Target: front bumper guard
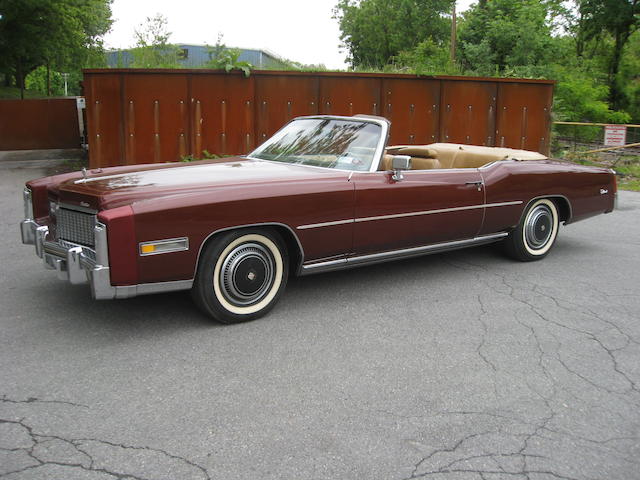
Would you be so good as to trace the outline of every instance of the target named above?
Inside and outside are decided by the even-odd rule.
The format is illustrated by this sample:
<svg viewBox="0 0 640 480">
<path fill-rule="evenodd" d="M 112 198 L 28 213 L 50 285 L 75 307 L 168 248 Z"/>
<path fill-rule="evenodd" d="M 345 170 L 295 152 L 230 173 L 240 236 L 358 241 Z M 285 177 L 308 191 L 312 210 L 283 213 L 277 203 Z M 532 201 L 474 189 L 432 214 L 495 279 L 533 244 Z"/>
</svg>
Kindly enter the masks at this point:
<svg viewBox="0 0 640 480">
<path fill-rule="evenodd" d="M 97 223 L 95 227 L 95 249 L 62 240 L 55 240 L 51 238 L 48 226 L 40 225 L 32 219 L 26 219 L 21 222 L 20 226 L 22 243 L 34 245 L 36 253 L 43 261 L 46 268 L 56 270 L 58 277 L 73 284 L 89 283 L 93 299 L 100 299 L 128 298 L 142 295 L 191 289 L 194 279 L 130 285 L 112 286 L 110 279 L 110 271 L 108 259 L 107 227 L 101 223 Z"/>
<path fill-rule="evenodd" d="M 96 299 L 111 299 L 125 295 L 117 295 L 117 287 L 112 286 L 110 282 L 110 272 L 108 262 L 107 236 L 106 225 L 99 223 L 95 225 L 95 250 L 88 247 L 61 240 L 57 241 L 50 239 L 49 228 L 38 224 L 32 219 L 22 221 L 20 227 L 23 244 L 33 244 L 37 255 L 42 259 L 46 268 L 56 270 L 58 278 L 68 281 L 73 284 L 80 284 L 89 283 L 92 297 Z"/>
</svg>

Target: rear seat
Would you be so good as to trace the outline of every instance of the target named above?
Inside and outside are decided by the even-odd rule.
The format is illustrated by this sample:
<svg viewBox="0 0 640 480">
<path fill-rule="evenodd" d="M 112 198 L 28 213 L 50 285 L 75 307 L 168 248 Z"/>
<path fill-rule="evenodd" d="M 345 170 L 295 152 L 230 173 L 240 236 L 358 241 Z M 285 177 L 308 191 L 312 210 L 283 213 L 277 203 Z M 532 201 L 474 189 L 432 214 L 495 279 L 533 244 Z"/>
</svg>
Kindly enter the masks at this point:
<svg viewBox="0 0 640 480">
<path fill-rule="evenodd" d="M 478 168 L 493 162 L 509 158 L 524 160 L 542 160 L 548 157 L 536 152 L 505 148 L 443 143 L 437 143 L 428 145 L 392 146 L 387 148 L 385 158 L 381 164 L 380 170 L 391 170 L 391 155 L 409 155 L 412 159 L 412 170 L 467 168 Z"/>
</svg>

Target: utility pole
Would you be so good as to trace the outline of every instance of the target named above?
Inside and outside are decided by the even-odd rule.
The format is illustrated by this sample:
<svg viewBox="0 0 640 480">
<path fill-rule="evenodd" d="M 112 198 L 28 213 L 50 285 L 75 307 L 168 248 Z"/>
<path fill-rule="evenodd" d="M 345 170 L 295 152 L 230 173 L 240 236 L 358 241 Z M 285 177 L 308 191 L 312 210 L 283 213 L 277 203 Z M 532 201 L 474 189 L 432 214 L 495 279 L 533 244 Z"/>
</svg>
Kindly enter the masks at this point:
<svg viewBox="0 0 640 480">
<path fill-rule="evenodd" d="M 61 73 L 62 78 L 63 76 L 64 82 L 64 96 L 68 96 L 68 81 L 69 73 Z"/>
<path fill-rule="evenodd" d="M 455 63 L 456 55 L 456 41 L 457 43 L 456 36 L 457 38 L 456 31 L 456 1 L 454 0 L 453 5 L 451 33 L 451 43 L 450 56 L 452 67 Z"/>
</svg>

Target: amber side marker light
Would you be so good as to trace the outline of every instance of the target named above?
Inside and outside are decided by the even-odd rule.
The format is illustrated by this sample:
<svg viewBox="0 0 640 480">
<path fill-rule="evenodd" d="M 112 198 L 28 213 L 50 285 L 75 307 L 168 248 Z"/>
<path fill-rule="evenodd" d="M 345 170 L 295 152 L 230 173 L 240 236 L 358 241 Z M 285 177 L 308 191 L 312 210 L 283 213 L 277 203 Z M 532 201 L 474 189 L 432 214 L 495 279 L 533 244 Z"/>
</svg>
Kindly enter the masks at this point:
<svg viewBox="0 0 640 480">
<path fill-rule="evenodd" d="M 139 252 L 140 256 L 145 256 L 158 254 L 175 252 L 189 250 L 189 245 L 188 238 L 184 237 L 179 238 L 175 238 L 155 241 L 143 242 L 139 244 Z"/>
</svg>

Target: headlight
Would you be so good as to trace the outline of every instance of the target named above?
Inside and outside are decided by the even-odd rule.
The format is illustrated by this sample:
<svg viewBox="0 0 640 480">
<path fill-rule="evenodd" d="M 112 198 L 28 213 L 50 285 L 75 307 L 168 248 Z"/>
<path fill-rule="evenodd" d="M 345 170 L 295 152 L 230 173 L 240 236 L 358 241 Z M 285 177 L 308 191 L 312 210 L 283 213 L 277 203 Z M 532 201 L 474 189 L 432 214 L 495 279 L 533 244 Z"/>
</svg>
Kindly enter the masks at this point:
<svg viewBox="0 0 640 480">
<path fill-rule="evenodd" d="M 33 219 L 34 217 L 33 210 L 32 193 L 29 188 L 24 188 L 23 193 L 24 213 L 25 219 Z"/>
</svg>

